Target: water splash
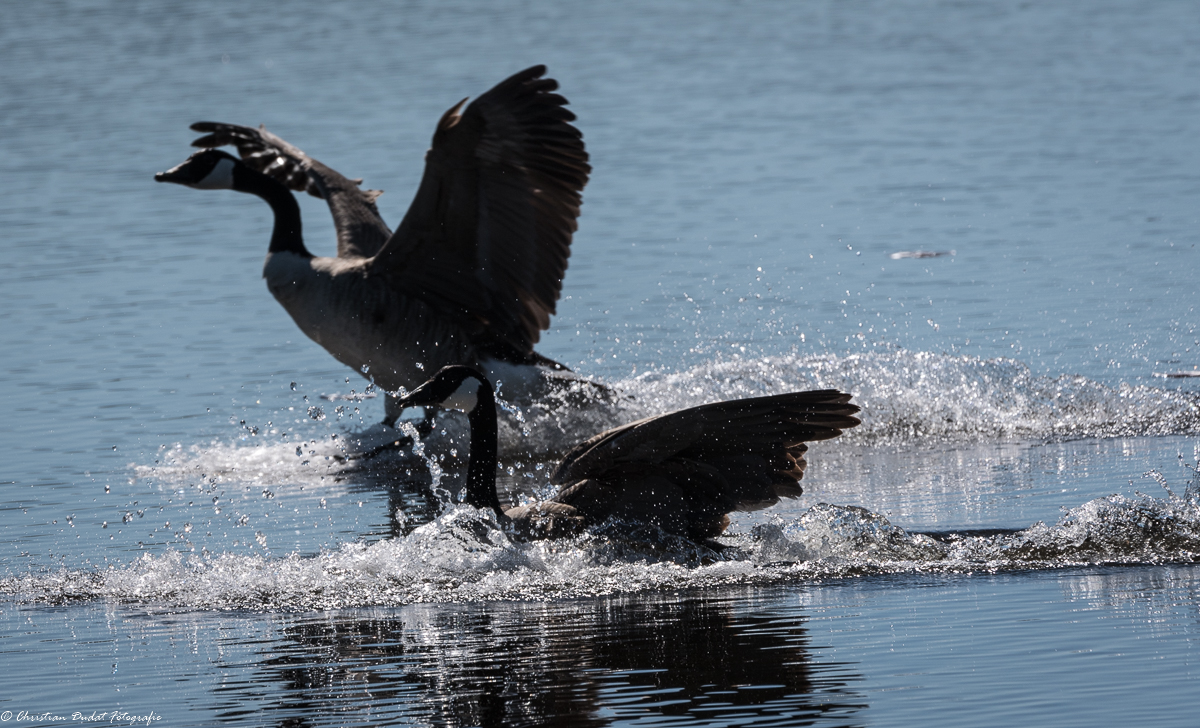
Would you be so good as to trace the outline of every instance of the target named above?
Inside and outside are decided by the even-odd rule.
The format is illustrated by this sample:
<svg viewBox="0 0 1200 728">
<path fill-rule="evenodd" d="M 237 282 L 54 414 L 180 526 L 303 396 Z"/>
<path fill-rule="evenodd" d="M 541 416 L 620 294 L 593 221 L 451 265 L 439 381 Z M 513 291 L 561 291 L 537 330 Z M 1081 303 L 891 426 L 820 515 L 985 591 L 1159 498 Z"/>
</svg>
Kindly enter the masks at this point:
<svg viewBox="0 0 1200 728">
<path fill-rule="evenodd" d="M 135 475 L 213 498 L 214 519 L 228 519 L 236 531 L 257 504 L 259 491 L 283 494 L 307 523 L 312 509 L 355 500 L 331 485 L 351 471 L 363 469 L 352 487 L 364 488 L 378 470 L 385 480 L 431 474 L 439 504 L 424 526 L 395 528 L 396 537 L 375 543 L 335 544 L 314 556 L 240 552 L 171 550 L 150 553 L 129 564 L 12 576 L 0 581 L 0 591 L 49 601 L 101 597 L 230 608 L 297 609 L 490 599 L 534 599 L 739 582 L 782 582 L 889 572 L 950 572 L 1061 567 L 1075 564 L 1192 562 L 1200 551 L 1200 485 L 1194 472 L 1183 496 L 1112 495 L 1077 506 L 1052 525 L 1037 523 L 1023 530 L 991 533 L 911 533 L 889 522 L 885 516 L 852 506 L 819 504 L 794 517 L 756 516 L 713 548 L 610 525 L 575 540 L 531 544 L 512 542 L 488 514 L 457 505 L 433 517 L 448 501 L 465 463 L 467 426 L 461 414 L 445 415 L 413 453 L 403 450 L 390 471 L 374 460 L 367 469 L 356 454 L 398 436 L 383 426 L 275 443 L 260 434 L 250 445 L 217 443 L 163 450 L 154 466 L 135 466 Z M 511 412 L 501 422 L 501 453 L 523 473 L 509 474 L 515 502 L 544 490 L 546 463 L 584 437 L 625 421 L 710 401 L 824 387 L 852 390 L 863 409 L 863 426 L 821 446 L 829 460 L 881 444 L 906 446 L 1010 439 L 1028 441 L 1129 435 L 1192 434 L 1200 431 L 1200 397 L 1193 393 L 1122 384 L 1112 387 L 1079 376 L 1041 377 L 1019 361 L 899 351 L 846 356 L 792 356 L 714 361 L 679 373 L 648 373 L 616 384 L 623 397 L 591 408 L 543 403 Z M 318 482 L 308 511 L 299 492 Z"/>
<path fill-rule="evenodd" d="M 623 397 L 593 407 L 565 406 L 555 398 L 528 408 L 520 427 L 501 422 L 501 450 L 540 454 L 561 452 L 587 435 L 640 418 L 709 402 L 819 388 L 836 388 L 854 393 L 864 425 L 844 435 L 843 442 L 861 444 L 957 443 L 1003 439 L 1043 441 L 1200 433 L 1200 394 L 1125 383 L 1112 386 L 1077 375 L 1040 376 L 1020 361 L 899 350 L 849 355 L 789 356 L 711 361 L 682 372 L 652 372 L 612 384 Z"/>
<path fill-rule="evenodd" d="M 954 442 L 1001 438 L 1049 440 L 1067 438 L 1195 434 L 1200 431 L 1200 398 L 1198 394 L 1123 383 L 1113 387 L 1081 376 L 1067 375 L 1052 377 L 1036 375 L 1021 361 L 898 350 L 841 356 L 785 356 L 751 360 L 714 361 L 677 374 L 646 374 L 620 386 L 644 410 L 668 410 L 714 400 L 764 395 L 803 389 L 832 387 L 852 392 L 862 411 L 863 426 L 846 434 L 850 441 L 899 444 L 934 440 Z"/>
<path fill-rule="evenodd" d="M 991 533 L 911 533 L 891 523 L 883 516 L 858 507 L 818 504 L 790 521 L 775 517 L 709 544 L 698 544 L 614 522 L 573 540 L 527 543 L 512 541 L 489 512 L 457 505 L 407 535 L 370 544 L 354 543 L 311 557 L 168 552 L 94 570 L 65 569 L 0 578 L 0 592 L 24 599 L 54 602 L 98 598 L 220 609 L 302 610 L 428 602 L 559 598 L 740 583 L 793 583 L 885 573 L 963 573 L 1056 568 L 1101 563 L 1138 564 L 1193 563 L 1200 560 L 1200 475 L 1192 468 L 1190 482 L 1182 496 L 1168 490 L 1166 497 L 1110 495 L 1070 509 L 1053 525 L 1037 523 L 1023 530 Z"/>
<path fill-rule="evenodd" d="M 821 448 L 861 445 L 949 444 L 1001 440 L 1026 441 L 1200 434 L 1200 394 L 1123 383 L 1113 387 L 1078 375 L 1038 376 L 1021 361 L 903 351 L 880 353 L 717 360 L 677 373 L 650 372 L 612 384 L 621 396 L 581 407 L 595 389 L 584 382 L 523 409 L 504 405 L 499 422 L 500 458 L 554 458 L 595 433 L 636 419 L 714 401 L 828 387 L 853 392 L 864 424 Z M 202 472 L 264 484 L 318 480 L 362 469 L 362 454 L 377 451 L 403 434 L 380 424 L 365 428 L 281 443 L 262 436 L 239 446 L 218 443 L 187 447 L 177 444 L 163 452 L 155 465 L 131 464 L 136 476 L 180 483 Z M 465 448 L 469 430 L 461 413 L 443 413 L 425 443 L 431 453 Z"/>
</svg>

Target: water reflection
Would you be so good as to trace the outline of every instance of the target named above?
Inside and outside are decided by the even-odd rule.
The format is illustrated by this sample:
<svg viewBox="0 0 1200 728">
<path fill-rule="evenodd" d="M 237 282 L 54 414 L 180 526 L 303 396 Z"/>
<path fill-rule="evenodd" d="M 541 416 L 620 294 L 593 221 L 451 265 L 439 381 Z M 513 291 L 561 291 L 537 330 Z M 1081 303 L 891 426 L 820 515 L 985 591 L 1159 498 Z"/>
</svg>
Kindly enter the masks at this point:
<svg viewBox="0 0 1200 728">
<path fill-rule="evenodd" d="M 499 603 L 457 606 L 417 605 L 400 610 L 378 610 L 299 619 L 279 626 L 279 640 L 270 640 L 254 681 L 223 687 L 228 719 L 272 683 L 286 694 L 266 711 L 279 726 L 367 723 L 408 719 L 448 726 L 504 726 L 525 725 L 600 726 L 619 721 L 650 720 L 667 725 L 717 721 L 724 725 L 849 724 L 866 704 L 853 686 L 863 678 L 845 665 L 815 664 L 803 616 L 793 607 L 762 599 L 762 592 L 673 594 L 544 603 Z"/>
<path fill-rule="evenodd" d="M 1200 566 L 1175 566 L 1132 569 L 1115 567 L 1065 576 L 1061 581 L 1063 600 L 1070 603 L 1082 603 L 1086 609 L 1102 610 L 1115 616 L 1135 620 L 1150 635 L 1158 637 L 1174 635 L 1192 639 L 1200 624 Z M 1180 620 L 1179 615 L 1187 615 L 1187 621 Z"/>
<path fill-rule="evenodd" d="M 788 517 L 820 501 L 868 508 L 911 530 L 926 530 L 996 528 L 1024 528 L 1038 521 L 1055 522 L 1063 510 L 1112 493 L 1133 494 L 1137 489 L 1159 496 L 1164 491 L 1143 473 L 1160 468 L 1173 489 L 1182 494 L 1192 473 L 1177 464 L 1180 452 L 1188 462 L 1194 461 L 1195 439 L 1187 437 L 1070 440 L 1061 442 L 983 442 L 946 447 L 927 444 L 898 447 L 866 447 L 833 443 L 811 460 L 805 476 L 806 497 L 798 502 L 785 501 L 771 511 Z"/>
</svg>

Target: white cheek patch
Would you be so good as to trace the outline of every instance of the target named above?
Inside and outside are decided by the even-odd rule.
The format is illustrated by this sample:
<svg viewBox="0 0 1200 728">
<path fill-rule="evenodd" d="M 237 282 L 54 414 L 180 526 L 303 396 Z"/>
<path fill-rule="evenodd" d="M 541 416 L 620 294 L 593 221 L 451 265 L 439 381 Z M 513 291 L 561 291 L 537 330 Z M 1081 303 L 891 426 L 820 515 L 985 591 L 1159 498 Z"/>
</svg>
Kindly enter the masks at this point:
<svg viewBox="0 0 1200 728">
<path fill-rule="evenodd" d="M 442 407 L 448 409 L 457 409 L 466 412 L 472 411 L 475 407 L 478 401 L 478 393 L 479 383 L 471 378 L 467 378 L 462 383 L 457 390 L 444 400 L 441 404 Z"/>
<path fill-rule="evenodd" d="M 234 161 L 227 158 L 222 158 L 214 167 L 210 173 L 192 186 L 198 189 L 231 189 L 233 185 L 232 173 L 234 166 Z"/>
</svg>

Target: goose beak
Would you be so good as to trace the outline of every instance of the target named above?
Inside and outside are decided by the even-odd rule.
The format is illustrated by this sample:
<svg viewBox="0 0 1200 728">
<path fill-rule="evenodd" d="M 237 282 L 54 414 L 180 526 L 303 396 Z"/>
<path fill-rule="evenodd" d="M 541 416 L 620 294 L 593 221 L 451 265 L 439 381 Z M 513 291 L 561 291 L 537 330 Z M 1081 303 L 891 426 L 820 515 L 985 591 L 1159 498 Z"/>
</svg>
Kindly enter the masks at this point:
<svg viewBox="0 0 1200 728">
<path fill-rule="evenodd" d="M 428 382 L 418 387 L 400 398 L 398 404 L 403 408 L 423 406 L 433 406 L 441 404 L 441 399 L 434 394 Z"/>
<path fill-rule="evenodd" d="M 160 182 L 168 182 L 186 185 L 192 184 L 196 182 L 193 175 L 186 169 L 190 164 L 186 161 L 167 171 L 156 173 L 154 177 L 155 181 Z"/>
<path fill-rule="evenodd" d="M 455 390 L 447 392 L 447 381 L 443 378 L 435 377 L 399 399 L 398 405 L 403 408 L 420 406 L 427 407 L 433 406 L 445 409 L 454 409 L 469 413 L 475 409 L 479 401 L 480 381 L 470 376 L 459 383 Z"/>
<path fill-rule="evenodd" d="M 235 172 L 239 163 L 237 159 L 223 152 L 209 149 L 195 153 L 182 163 L 166 171 L 155 175 L 156 181 L 174 183 L 198 189 L 235 189 Z"/>
</svg>

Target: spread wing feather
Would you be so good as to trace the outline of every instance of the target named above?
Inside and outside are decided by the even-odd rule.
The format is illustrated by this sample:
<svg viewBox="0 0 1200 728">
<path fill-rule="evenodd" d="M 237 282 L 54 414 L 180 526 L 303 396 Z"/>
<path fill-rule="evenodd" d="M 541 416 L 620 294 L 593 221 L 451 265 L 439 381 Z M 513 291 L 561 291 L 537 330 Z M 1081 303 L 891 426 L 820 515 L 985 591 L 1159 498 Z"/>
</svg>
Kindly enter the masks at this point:
<svg viewBox="0 0 1200 728">
<path fill-rule="evenodd" d="M 307 155 L 302 151 L 265 129 L 213 122 L 198 122 L 191 126 L 191 130 L 207 133 L 193 142 L 192 147 L 213 148 L 229 145 L 236 147 L 243 163 L 255 170 L 272 177 L 294 191 L 307 191 L 310 195 L 326 200 L 332 214 L 338 238 L 338 257 L 372 257 L 379 251 L 391 235 L 375 204 L 380 191 L 359 189 L 360 180 L 352 180 Z"/>
<path fill-rule="evenodd" d="M 681 486 L 695 510 L 719 514 L 768 506 L 782 497 L 796 497 L 802 492 L 797 483 L 804 473 L 806 442 L 832 438 L 861 423 L 854 415 L 860 409 L 849 402 L 851 395 L 834 390 L 820 390 L 714 403 L 645 419 L 603 432 L 571 450 L 550 477 L 553 484 L 564 485 L 588 479 L 607 480 L 623 474 L 656 472 Z"/>
<path fill-rule="evenodd" d="M 437 126 L 420 186 L 407 215 L 372 264 L 374 270 L 382 270 L 406 293 L 419 296 L 445 311 L 472 319 L 499 348 L 528 354 L 555 312 L 585 185 L 591 170 L 580 132 L 569 123 L 574 120 L 553 79 L 543 78 L 545 66 L 536 66 L 509 77 L 462 110 L 465 100 L 446 112 Z"/>
</svg>

